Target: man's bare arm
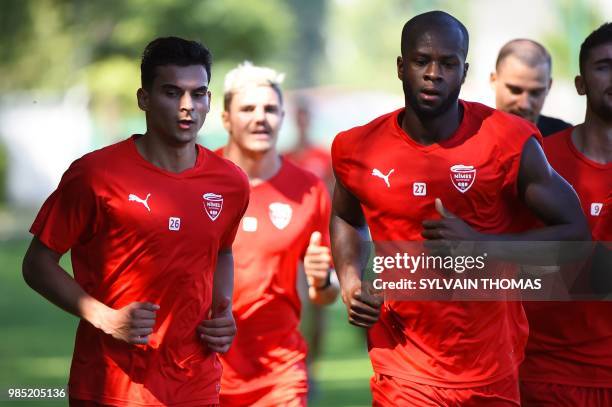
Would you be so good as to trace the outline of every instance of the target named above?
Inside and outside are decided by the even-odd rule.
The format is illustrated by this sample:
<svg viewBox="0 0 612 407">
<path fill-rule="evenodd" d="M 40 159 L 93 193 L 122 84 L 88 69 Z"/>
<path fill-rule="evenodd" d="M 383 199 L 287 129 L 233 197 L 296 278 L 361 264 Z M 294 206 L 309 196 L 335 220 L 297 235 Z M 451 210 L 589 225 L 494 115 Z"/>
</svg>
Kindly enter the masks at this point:
<svg viewBox="0 0 612 407">
<path fill-rule="evenodd" d="M 66 311 L 88 322 L 94 326 L 117 339 L 134 344 L 144 344 L 148 342 L 148 336 L 152 333 L 155 322 L 156 312 L 160 306 L 146 302 L 134 302 L 118 310 L 112 309 L 86 293 L 78 283 L 59 265 L 61 255 L 44 245 L 38 238 L 34 237 L 24 258 L 22 270 L 24 278 L 28 285 L 51 302 Z"/>
<path fill-rule="evenodd" d="M 516 236 L 512 236 L 511 240 L 544 241 L 556 240 L 561 241 L 577 241 L 590 240 L 590 234 L 587 221 L 582 211 L 579 199 L 575 191 L 549 164 L 541 147 L 532 137 L 525 144 L 522 155 L 518 178 L 519 195 L 526 204 L 546 226 L 542 228 L 531 230 Z"/>
<path fill-rule="evenodd" d="M 370 327 L 377 322 L 382 304 L 382 298 L 362 292 L 362 272 L 366 266 L 368 255 L 365 251 L 363 238 L 366 226 L 365 219 L 359 202 L 338 180 L 334 190 L 330 228 L 332 252 L 337 274 L 340 281 L 342 298 L 347 308 L 349 322 L 354 325 L 366 328 Z"/>
</svg>

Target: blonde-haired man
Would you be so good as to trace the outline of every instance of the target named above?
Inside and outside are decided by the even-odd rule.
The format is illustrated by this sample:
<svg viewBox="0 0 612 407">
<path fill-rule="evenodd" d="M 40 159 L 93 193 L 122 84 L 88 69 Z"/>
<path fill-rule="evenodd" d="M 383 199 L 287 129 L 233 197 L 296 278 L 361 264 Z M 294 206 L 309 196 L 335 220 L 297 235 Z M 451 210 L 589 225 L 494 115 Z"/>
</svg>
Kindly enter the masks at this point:
<svg viewBox="0 0 612 407">
<path fill-rule="evenodd" d="M 296 286 L 299 261 L 304 261 L 304 268 L 309 284 L 309 298 L 313 303 L 326 304 L 335 301 L 339 290 L 338 285 L 332 282 L 330 265 L 331 261 L 327 228 L 330 214 L 330 200 L 325 186 L 317 177 L 282 158 L 276 150 L 276 142 L 284 115 L 282 95 L 280 84 L 285 76 L 269 68 L 259 67 L 245 62 L 227 74 L 225 82 L 224 110 L 222 119 L 229 136 L 228 145 L 217 152 L 241 167 L 248 176 L 251 187 L 251 201 L 240 226 L 234 246 L 235 260 L 235 288 L 233 306 L 238 332 L 231 350 L 221 358 L 224 368 L 221 389 L 221 402 L 223 406 L 246 405 L 252 406 L 305 405 L 307 392 L 306 345 L 298 329 L 301 305 Z"/>
</svg>

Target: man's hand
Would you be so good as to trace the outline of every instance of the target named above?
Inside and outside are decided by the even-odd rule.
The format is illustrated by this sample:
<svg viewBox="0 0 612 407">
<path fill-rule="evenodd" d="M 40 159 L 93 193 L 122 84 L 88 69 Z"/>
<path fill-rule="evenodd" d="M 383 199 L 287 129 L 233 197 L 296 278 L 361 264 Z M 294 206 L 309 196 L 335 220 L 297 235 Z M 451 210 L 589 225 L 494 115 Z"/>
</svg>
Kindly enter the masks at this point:
<svg viewBox="0 0 612 407">
<path fill-rule="evenodd" d="M 437 240 L 441 239 L 453 241 L 475 241 L 482 240 L 482 234 L 478 232 L 468 225 L 461 219 L 447 210 L 443 205 L 441 199 L 435 198 L 435 205 L 437 212 L 441 215 L 442 219 L 436 220 L 424 220 L 422 223 L 424 230 L 421 235 L 428 240 Z"/>
<path fill-rule="evenodd" d="M 321 288 L 326 285 L 329 277 L 331 262 L 330 248 L 321 245 L 321 240 L 322 236 L 320 232 L 316 231 L 311 234 L 310 241 L 304 259 L 304 270 L 307 277 L 308 284 L 310 287 Z"/>
<path fill-rule="evenodd" d="M 153 328 L 155 324 L 156 311 L 160 309 L 158 305 L 146 302 L 134 302 L 118 310 L 109 309 L 102 319 L 100 327 L 104 332 L 119 340 L 132 344 L 147 344 L 149 335 L 153 332 Z"/>
<path fill-rule="evenodd" d="M 342 297 L 347 309 L 348 317 L 350 324 L 365 328 L 370 328 L 377 322 L 380 314 L 380 309 L 384 300 L 380 293 L 376 293 L 373 287 L 367 287 L 367 282 L 362 289 L 362 283 L 359 279 L 355 279 L 343 285 Z"/>
<path fill-rule="evenodd" d="M 441 255 L 451 255 L 455 256 L 464 255 L 473 255 L 475 252 L 475 241 L 483 240 L 484 235 L 476 231 L 461 219 L 447 210 L 443 205 L 441 199 L 435 198 L 435 205 L 437 212 L 441 215 L 442 219 L 438 220 L 426 220 L 422 222 L 424 229 L 422 236 L 429 240 L 424 245 L 430 252 L 430 254 Z"/>
<path fill-rule="evenodd" d="M 229 349 L 232 342 L 236 334 L 236 324 L 231 309 L 231 302 L 230 298 L 224 297 L 213 311 L 211 319 L 203 321 L 197 328 L 197 332 L 201 340 L 207 345 L 210 350 L 220 353 L 226 353 Z"/>
</svg>

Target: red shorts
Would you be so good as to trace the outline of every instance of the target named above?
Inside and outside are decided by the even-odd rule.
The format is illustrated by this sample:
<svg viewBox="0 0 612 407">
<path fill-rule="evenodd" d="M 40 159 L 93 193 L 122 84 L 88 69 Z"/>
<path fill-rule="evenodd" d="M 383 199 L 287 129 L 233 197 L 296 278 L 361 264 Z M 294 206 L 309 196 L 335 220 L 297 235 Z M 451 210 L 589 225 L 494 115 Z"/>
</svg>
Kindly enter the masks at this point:
<svg viewBox="0 0 612 407">
<path fill-rule="evenodd" d="M 370 381 L 374 407 L 410 406 L 415 407 L 448 406 L 475 407 L 520 407 L 519 383 L 515 375 L 511 375 L 501 380 L 488 385 L 468 388 L 446 388 L 417 383 L 385 375 L 375 374 Z"/>
<path fill-rule="evenodd" d="M 522 381 L 520 385 L 522 406 L 527 407 L 572 407 L 576 406 L 601 407 L 608 407 L 612 406 L 612 388 L 574 386 L 570 385 L 546 383 Z"/>
<path fill-rule="evenodd" d="M 226 392 L 221 386 L 220 401 L 221 407 L 255 406 L 264 407 L 274 406 L 283 407 L 303 407 L 307 406 L 307 396 L 308 388 L 306 363 L 302 360 L 282 373 L 274 376 L 271 381 L 269 376 L 265 382 L 259 385 L 256 380 L 250 382 L 248 387 L 238 392 Z"/>
<path fill-rule="evenodd" d="M 258 406 L 262 407 L 266 406 L 291 407 L 307 407 L 307 393 L 285 385 L 281 384 L 262 388 L 243 393 L 230 395 L 226 394 L 220 396 L 220 406 L 224 407 L 253 406 Z"/>
</svg>

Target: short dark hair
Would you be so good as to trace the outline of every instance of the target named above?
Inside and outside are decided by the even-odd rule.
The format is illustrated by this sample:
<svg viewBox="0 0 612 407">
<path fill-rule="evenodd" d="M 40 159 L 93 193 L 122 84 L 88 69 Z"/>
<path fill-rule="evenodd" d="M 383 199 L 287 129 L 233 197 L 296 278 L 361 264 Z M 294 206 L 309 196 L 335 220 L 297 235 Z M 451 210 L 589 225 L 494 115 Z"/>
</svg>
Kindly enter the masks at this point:
<svg viewBox="0 0 612 407">
<path fill-rule="evenodd" d="M 583 74 L 584 65 L 588 57 L 589 51 L 598 46 L 603 44 L 612 43 L 612 22 L 608 22 L 603 24 L 598 28 L 590 34 L 587 37 L 581 45 L 579 55 L 579 62 L 580 74 Z"/>
<path fill-rule="evenodd" d="M 210 83 L 211 75 L 212 55 L 206 47 L 197 41 L 192 41 L 173 36 L 157 38 L 150 42 L 146 47 L 143 53 L 141 63 L 141 86 L 146 89 L 151 89 L 156 73 L 156 68 L 160 66 L 173 65 L 181 66 L 198 65 L 204 66 Z"/>
<path fill-rule="evenodd" d="M 431 11 L 416 16 L 409 20 L 403 27 L 401 39 L 401 52 L 404 54 L 408 45 L 410 40 L 417 37 L 433 26 L 439 26 L 446 27 L 454 25 L 455 27 L 459 29 L 462 35 L 462 44 L 465 58 L 467 56 L 469 45 L 469 35 L 465 26 L 457 19 L 448 13 L 441 11 Z"/>
</svg>

